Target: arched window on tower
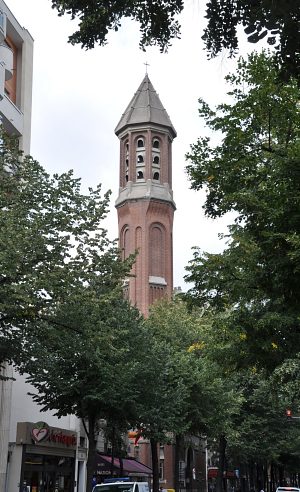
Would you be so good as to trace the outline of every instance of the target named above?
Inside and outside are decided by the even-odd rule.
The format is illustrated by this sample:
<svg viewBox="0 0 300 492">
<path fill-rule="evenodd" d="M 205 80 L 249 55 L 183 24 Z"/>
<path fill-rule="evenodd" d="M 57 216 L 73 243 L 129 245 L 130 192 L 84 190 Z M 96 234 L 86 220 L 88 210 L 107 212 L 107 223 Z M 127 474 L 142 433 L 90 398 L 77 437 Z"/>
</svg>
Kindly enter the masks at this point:
<svg viewBox="0 0 300 492">
<path fill-rule="evenodd" d="M 159 149 L 160 147 L 160 143 L 158 139 L 156 138 L 154 138 L 152 142 L 152 147 L 156 149 Z"/>
<path fill-rule="evenodd" d="M 159 161 L 159 157 L 160 156 L 156 155 L 153 157 L 153 163 L 157 165 L 159 165 L 160 159 Z"/>
<path fill-rule="evenodd" d="M 159 181 L 159 172 L 155 171 L 157 172 L 154 172 L 153 176 L 153 180 L 155 180 Z"/>
<path fill-rule="evenodd" d="M 124 171 L 125 177 L 125 184 L 124 181 L 122 185 L 125 186 L 129 179 L 129 143 L 130 142 L 126 141 L 124 146 L 125 152 L 125 167 Z"/>
<path fill-rule="evenodd" d="M 150 276 L 153 276 L 161 278 L 165 278 L 165 262 L 164 258 L 165 252 L 165 230 L 161 224 L 152 224 L 149 233 L 149 249 L 150 255 L 149 259 L 150 271 Z"/>
<path fill-rule="evenodd" d="M 125 225 L 122 230 L 121 233 L 121 240 L 122 254 L 123 260 L 127 258 L 129 256 L 130 252 L 129 233 L 129 229 L 128 225 Z"/>
<path fill-rule="evenodd" d="M 145 140 L 142 136 L 138 136 L 136 142 L 136 181 L 144 181 L 145 171 Z"/>
</svg>

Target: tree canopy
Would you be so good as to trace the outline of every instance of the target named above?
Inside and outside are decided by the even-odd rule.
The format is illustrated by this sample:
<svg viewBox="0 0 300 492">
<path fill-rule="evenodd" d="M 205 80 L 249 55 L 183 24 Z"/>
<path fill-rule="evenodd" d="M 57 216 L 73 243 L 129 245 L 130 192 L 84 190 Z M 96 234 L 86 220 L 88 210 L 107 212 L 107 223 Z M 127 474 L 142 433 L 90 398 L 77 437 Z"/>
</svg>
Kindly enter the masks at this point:
<svg viewBox="0 0 300 492">
<path fill-rule="evenodd" d="M 224 47 L 233 55 L 238 50 L 238 36 L 237 29 L 239 25 L 243 27 L 249 43 L 256 43 L 262 39 L 266 38 L 268 43 L 276 48 L 277 55 L 281 63 L 281 74 L 285 79 L 292 75 L 299 78 L 300 74 L 300 37 L 299 33 L 300 13 L 300 5 L 299 0 L 239 0 L 235 2 L 231 0 L 210 0 L 207 4 L 206 16 L 208 20 L 203 36 L 208 52 L 213 56 L 221 52 Z"/>
<path fill-rule="evenodd" d="M 69 172 L 51 177 L 45 172 L 41 165 L 30 157 L 22 157 L 17 148 L 17 144 L 3 136 L 0 145 L 0 264 L 1 268 L 0 281 L 0 331 L 1 361 L 17 362 L 22 354 L 22 344 L 28 334 L 32 334 L 39 321 L 43 320 L 55 322 L 55 310 L 66 301 L 76 297 L 76 291 L 82 289 L 82 285 L 96 283 L 101 290 L 100 283 L 107 289 L 120 288 L 122 280 L 130 267 L 132 260 L 121 262 L 116 244 L 108 239 L 106 232 L 102 227 L 102 221 L 108 210 L 109 191 L 102 198 L 100 185 L 94 190 L 90 189 L 87 194 L 81 192 L 80 181 Z M 69 329 L 80 331 L 80 323 L 73 319 Z"/>
<path fill-rule="evenodd" d="M 140 373 L 142 385 L 137 384 L 141 395 L 138 401 L 137 410 L 143 423 L 141 434 L 155 442 L 172 442 L 175 446 L 177 459 L 179 459 L 179 448 L 186 435 L 202 436 L 206 435 L 216 439 L 231 426 L 232 416 L 238 411 L 240 404 L 238 392 L 227 377 L 225 384 L 224 372 L 214 358 L 211 331 L 212 319 L 200 310 L 195 309 L 190 312 L 183 300 L 176 298 L 171 301 L 163 300 L 154 304 L 151 309 L 149 318 L 145 322 L 144 327 L 148 341 Z M 155 445 L 154 449 L 153 476 L 153 485 L 155 482 Z M 179 475 L 175 478 L 176 490 L 179 489 Z M 175 465 L 176 475 L 179 469 L 178 461 Z"/>
<path fill-rule="evenodd" d="M 55 316 L 56 324 L 51 323 L 46 326 L 44 321 L 35 331 L 35 336 L 27 336 L 24 350 L 27 356 L 18 367 L 23 372 L 28 373 L 27 379 L 35 388 L 31 395 L 42 411 L 51 410 L 56 416 L 75 415 L 84 423 L 88 439 L 87 484 L 87 492 L 91 491 L 95 463 L 96 443 L 99 430 L 99 420 L 104 419 L 109 424 L 126 430 L 136 422 L 135 406 L 138 395 L 135 389 L 139 366 L 133 354 L 137 354 L 141 343 L 140 314 L 122 298 L 122 293 L 99 279 L 98 285 L 83 285 L 81 290 L 77 289 L 75 295 L 60 305 Z M 80 326 L 80 331 L 73 331 L 61 326 L 74 326 Z M 40 327 L 42 336 L 36 336 Z"/>
<path fill-rule="evenodd" d="M 219 217 L 230 211 L 236 214 L 235 223 L 230 226 L 225 250 L 221 254 L 202 253 L 198 248 L 194 253 L 194 258 L 189 265 L 187 279 L 195 284 L 191 294 L 197 302 L 203 305 L 207 302 L 217 310 L 229 310 L 230 324 L 240 331 L 240 341 L 247 340 L 248 356 L 265 365 L 276 366 L 289 354 L 295 353 L 299 344 L 299 234 L 300 230 L 299 211 L 300 188 L 299 159 L 300 152 L 299 141 L 300 122 L 299 101 L 299 88 L 295 79 L 283 84 L 278 78 L 278 68 L 273 56 L 264 53 L 260 54 L 253 53 L 247 60 L 240 60 L 236 74 L 228 76 L 230 102 L 211 109 L 205 102 L 200 100 L 200 113 L 210 130 L 220 134 L 219 144 L 213 145 L 208 137 L 201 137 L 187 156 L 190 161 L 187 168 L 193 188 L 198 189 L 205 187 L 207 192 L 204 208 L 207 215 L 212 218 Z"/>
<path fill-rule="evenodd" d="M 204 31 L 203 37 L 208 53 L 212 56 L 217 55 L 224 48 L 228 49 L 231 56 L 236 53 L 238 46 L 237 26 L 241 25 L 248 37 L 248 42 L 255 43 L 266 36 L 269 45 L 275 45 L 278 56 L 282 63 L 282 74 L 286 77 L 293 75 L 299 78 L 300 72 L 300 42 L 299 29 L 300 15 L 299 0 L 239 0 L 235 2 L 231 0 L 206 0 L 206 11 L 207 25 Z M 87 49 L 92 49 L 97 42 L 101 45 L 106 44 L 109 30 L 118 30 L 121 26 L 122 18 L 129 18 L 139 22 L 141 35 L 140 47 L 144 49 L 150 45 L 158 45 L 162 51 L 167 50 L 172 40 L 180 36 L 180 25 L 177 18 L 184 8 L 184 0 L 144 0 L 140 2 L 129 0 L 116 2 L 80 0 L 51 0 L 53 8 L 58 10 L 59 15 L 70 14 L 71 18 L 79 20 L 79 28 L 68 39 L 73 44 L 80 44 Z"/>
</svg>

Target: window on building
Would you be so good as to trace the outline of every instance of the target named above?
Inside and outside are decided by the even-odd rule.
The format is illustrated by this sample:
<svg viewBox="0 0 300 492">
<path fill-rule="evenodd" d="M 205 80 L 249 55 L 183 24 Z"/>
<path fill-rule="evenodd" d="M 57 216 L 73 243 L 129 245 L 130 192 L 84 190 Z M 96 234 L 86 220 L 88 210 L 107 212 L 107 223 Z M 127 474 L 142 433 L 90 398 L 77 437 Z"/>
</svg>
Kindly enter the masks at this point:
<svg viewBox="0 0 300 492">
<path fill-rule="evenodd" d="M 164 445 L 160 445 L 159 457 L 161 460 L 164 459 Z"/>
<path fill-rule="evenodd" d="M 137 175 L 137 179 L 143 179 L 144 177 L 143 172 L 142 171 L 138 171 Z"/>
<path fill-rule="evenodd" d="M 154 172 L 153 176 L 153 180 L 157 180 L 158 182 L 159 178 L 159 172 Z"/>
<path fill-rule="evenodd" d="M 159 149 L 160 145 L 160 143 L 158 139 L 154 139 L 153 142 L 152 147 L 153 145 L 153 148 Z"/>
<path fill-rule="evenodd" d="M 153 163 L 155 164 L 159 164 L 159 155 L 158 157 L 157 155 L 153 157 Z"/>
<path fill-rule="evenodd" d="M 142 148 L 140 147 L 144 147 L 144 140 L 140 138 L 139 138 L 137 142 L 137 147 Z"/>
<path fill-rule="evenodd" d="M 164 461 L 162 458 L 159 462 L 159 479 L 162 480 L 164 479 Z"/>
<path fill-rule="evenodd" d="M 12 50 L 13 54 L 13 63 L 12 78 L 9 79 L 5 81 L 5 85 L 6 93 L 13 103 L 16 104 L 17 81 L 17 60 L 18 50 L 16 46 L 10 38 L 8 35 L 5 40 L 5 44 Z"/>
<path fill-rule="evenodd" d="M 139 154 L 137 157 L 137 163 L 143 163 L 144 161 L 144 159 L 143 155 Z"/>
</svg>

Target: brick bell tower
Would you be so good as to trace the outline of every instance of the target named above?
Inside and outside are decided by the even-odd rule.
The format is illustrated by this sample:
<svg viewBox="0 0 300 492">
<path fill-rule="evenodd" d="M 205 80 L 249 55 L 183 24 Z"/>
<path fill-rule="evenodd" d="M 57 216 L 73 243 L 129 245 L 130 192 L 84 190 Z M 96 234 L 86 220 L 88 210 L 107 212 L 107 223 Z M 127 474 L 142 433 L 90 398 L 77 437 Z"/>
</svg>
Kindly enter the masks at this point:
<svg viewBox="0 0 300 492">
<path fill-rule="evenodd" d="M 172 141 L 176 136 L 176 132 L 166 111 L 146 73 L 142 82 L 121 118 L 115 130 L 116 134 L 120 140 L 120 186 L 119 195 L 116 201 L 118 216 L 120 246 L 124 253 L 124 257 L 133 252 L 139 251 L 132 272 L 133 276 L 129 278 L 125 290 L 128 299 L 146 316 L 150 305 L 157 299 L 164 297 L 171 297 L 173 288 L 173 246 L 172 241 L 173 219 L 175 204 L 173 200 L 172 183 Z"/>
</svg>

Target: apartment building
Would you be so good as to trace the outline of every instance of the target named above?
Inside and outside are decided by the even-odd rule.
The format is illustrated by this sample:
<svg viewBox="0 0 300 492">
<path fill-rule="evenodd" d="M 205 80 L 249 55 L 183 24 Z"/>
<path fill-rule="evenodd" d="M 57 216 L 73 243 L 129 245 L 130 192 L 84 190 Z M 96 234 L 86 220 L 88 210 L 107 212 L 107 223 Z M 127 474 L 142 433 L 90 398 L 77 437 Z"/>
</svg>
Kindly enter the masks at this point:
<svg viewBox="0 0 300 492">
<path fill-rule="evenodd" d="M 0 113 L 3 125 L 8 134 L 19 136 L 20 144 L 20 148 L 27 155 L 30 151 L 31 123 L 32 91 L 33 57 L 33 39 L 29 32 L 19 24 L 17 20 L 4 2 L 0 0 Z"/>
</svg>

